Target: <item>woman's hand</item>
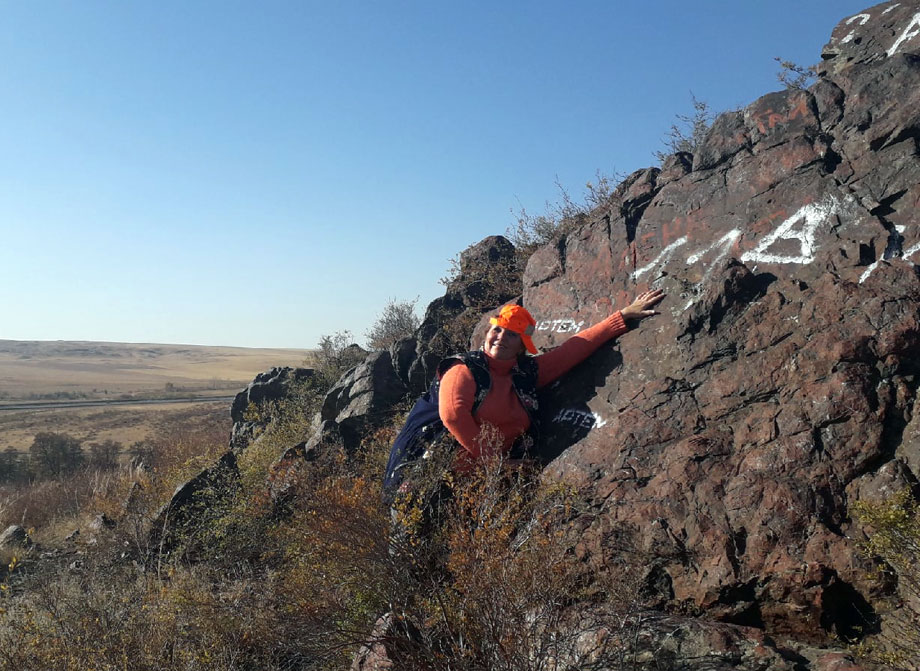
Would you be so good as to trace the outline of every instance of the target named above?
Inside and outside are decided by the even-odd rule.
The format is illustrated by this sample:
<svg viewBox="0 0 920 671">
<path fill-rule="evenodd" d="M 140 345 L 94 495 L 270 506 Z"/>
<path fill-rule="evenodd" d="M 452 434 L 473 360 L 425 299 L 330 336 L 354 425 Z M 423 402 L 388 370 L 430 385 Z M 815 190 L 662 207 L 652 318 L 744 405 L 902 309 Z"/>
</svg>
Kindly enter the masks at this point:
<svg viewBox="0 0 920 671">
<path fill-rule="evenodd" d="M 621 315 L 625 321 L 633 320 L 638 321 L 660 313 L 652 308 L 660 302 L 665 296 L 662 289 L 657 289 L 640 293 L 634 300 L 632 304 L 621 310 Z"/>
</svg>

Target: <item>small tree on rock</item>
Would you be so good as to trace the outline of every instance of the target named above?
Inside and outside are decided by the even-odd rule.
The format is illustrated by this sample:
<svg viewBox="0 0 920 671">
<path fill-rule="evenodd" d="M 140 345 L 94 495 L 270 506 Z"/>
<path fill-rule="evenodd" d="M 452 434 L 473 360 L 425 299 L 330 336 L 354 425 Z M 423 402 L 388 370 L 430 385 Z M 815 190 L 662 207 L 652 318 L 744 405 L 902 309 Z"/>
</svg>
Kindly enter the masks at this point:
<svg viewBox="0 0 920 671">
<path fill-rule="evenodd" d="M 779 64 L 780 68 L 776 76 L 778 81 L 784 85 L 787 90 L 803 90 L 809 88 L 817 79 L 817 65 L 803 66 L 792 61 L 784 60 L 779 57 L 773 59 Z"/>
<path fill-rule="evenodd" d="M 341 330 L 332 335 L 323 335 L 320 340 L 318 351 L 314 353 L 314 368 L 322 379 L 322 388 L 323 392 L 330 387 L 347 371 L 363 361 L 368 353 L 354 342 L 351 332 L 347 330 Z"/>
<path fill-rule="evenodd" d="M 665 151 L 656 151 L 655 156 L 662 165 L 668 157 L 679 152 L 695 153 L 701 145 L 714 120 L 714 116 L 707 102 L 698 100 L 691 91 L 691 98 L 694 111 L 691 115 L 676 114 L 678 123 L 673 123 L 664 141 Z"/>
<path fill-rule="evenodd" d="M 419 327 L 420 321 L 414 310 L 419 299 L 399 301 L 394 298 L 389 300 L 372 326 L 366 333 L 367 345 L 371 350 L 381 350 L 388 349 L 400 339 L 412 336 Z"/>
</svg>

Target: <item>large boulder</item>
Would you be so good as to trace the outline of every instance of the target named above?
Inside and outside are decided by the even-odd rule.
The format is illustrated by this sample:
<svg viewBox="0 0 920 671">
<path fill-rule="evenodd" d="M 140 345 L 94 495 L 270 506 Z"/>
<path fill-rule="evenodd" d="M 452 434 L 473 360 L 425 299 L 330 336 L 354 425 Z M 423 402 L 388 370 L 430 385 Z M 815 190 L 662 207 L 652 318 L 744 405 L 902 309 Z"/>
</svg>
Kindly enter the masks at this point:
<svg viewBox="0 0 920 671">
<path fill-rule="evenodd" d="M 276 367 L 257 375 L 254 379 L 244 390 L 237 394 L 231 407 L 231 417 L 233 424 L 231 432 L 230 445 L 231 449 L 238 451 L 245 449 L 271 422 L 270 414 L 259 416 L 253 413 L 247 412 L 250 408 L 260 406 L 273 401 L 279 401 L 287 397 L 293 386 L 307 382 L 315 376 L 314 370 L 305 368 Z"/>
<path fill-rule="evenodd" d="M 345 448 L 350 452 L 357 448 L 364 430 L 391 418 L 393 406 L 406 397 L 407 389 L 396 373 L 388 350 L 371 353 L 364 362 L 345 374 L 325 396 L 319 417 L 325 425 L 320 427 L 320 433 L 326 435 L 330 431 L 337 431 L 340 435 Z M 335 429 L 327 423 L 334 423 Z"/>
<path fill-rule="evenodd" d="M 656 560 L 649 564 L 649 580 L 666 606 L 820 643 L 830 636 L 857 637 L 873 630 L 878 587 L 869 582 L 858 543 L 861 531 L 848 513 L 854 498 L 879 498 L 920 478 L 915 411 L 920 383 L 920 177 L 920 1 L 882 4 L 841 23 L 825 53 L 825 73 L 811 89 L 776 92 L 717 119 L 685 174 L 686 157 L 667 161 L 667 179 L 654 170 L 633 174 L 614 200 L 558 243 L 539 250 L 526 266 L 523 301 L 537 319 L 535 343 L 545 351 L 627 303 L 638 292 L 654 286 L 668 291 L 661 314 L 602 350 L 544 395 L 545 457 L 552 460 L 545 477 L 575 480 L 589 492 L 599 512 L 587 526 L 575 550 L 600 567 L 612 558 L 611 529 L 624 526 L 638 530 Z"/>
<path fill-rule="evenodd" d="M 210 537 L 209 523 L 220 515 L 221 506 L 230 500 L 241 484 L 234 451 L 227 451 L 219 460 L 176 488 L 169 502 L 158 510 L 149 528 L 147 536 L 147 546 L 152 556 L 164 555 L 179 550 L 188 557 L 193 557 L 208 549 L 204 546 Z"/>
</svg>

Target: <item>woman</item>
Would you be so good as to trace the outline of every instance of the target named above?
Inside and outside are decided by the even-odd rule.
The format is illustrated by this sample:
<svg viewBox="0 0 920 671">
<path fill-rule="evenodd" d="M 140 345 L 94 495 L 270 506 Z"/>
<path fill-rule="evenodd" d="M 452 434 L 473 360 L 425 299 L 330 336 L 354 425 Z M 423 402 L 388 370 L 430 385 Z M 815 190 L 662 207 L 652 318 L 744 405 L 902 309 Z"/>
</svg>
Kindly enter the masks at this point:
<svg viewBox="0 0 920 671">
<path fill-rule="evenodd" d="M 630 305 L 584 331 L 572 336 L 559 347 L 535 357 L 520 357 L 525 352 L 538 353 L 531 338 L 536 322 L 526 309 L 517 305 L 505 305 L 496 317 L 490 319 L 491 327 L 487 333 L 480 355 L 455 358 L 453 362 L 467 365 L 450 365 L 441 377 L 438 399 L 439 415 L 444 425 L 463 448 L 456 464 L 457 470 L 468 471 L 483 457 L 500 453 L 507 456 L 517 439 L 526 434 L 532 423 L 537 404 L 531 390 L 548 385 L 596 351 L 601 345 L 629 330 L 626 322 L 636 322 L 659 313 L 654 308 L 665 296 L 661 289 L 640 293 Z M 490 383 L 484 397 L 481 383 L 477 385 L 472 366 L 487 366 Z"/>
</svg>

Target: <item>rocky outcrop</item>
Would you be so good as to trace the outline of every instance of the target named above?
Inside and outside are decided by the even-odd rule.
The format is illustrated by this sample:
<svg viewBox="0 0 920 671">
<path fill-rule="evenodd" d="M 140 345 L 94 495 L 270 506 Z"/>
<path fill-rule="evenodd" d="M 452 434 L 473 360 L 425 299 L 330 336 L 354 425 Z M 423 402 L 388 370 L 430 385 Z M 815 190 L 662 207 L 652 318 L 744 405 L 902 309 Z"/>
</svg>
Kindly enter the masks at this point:
<svg viewBox="0 0 920 671">
<path fill-rule="evenodd" d="M 292 446 L 281 461 L 296 463 L 319 446 L 342 447 L 348 452 L 354 452 L 366 431 L 393 417 L 395 405 L 424 391 L 431 382 L 437 362 L 447 354 L 467 347 L 471 329 L 485 311 L 518 296 L 521 284 L 515 247 L 503 236 L 490 236 L 461 253 L 454 276 L 448 284 L 446 294 L 428 306 L 424 320 L 414 335 L 396 342 L 389 350 L 367 354 L 356 345 L 350 346 L 356 350 L 343 352 L 343 358 L 361 360 L 357 366 L 347 371 L 325 395 L 312 435 L 305 443 Z M 267 402 L 288 399 L 295 385 L 312 379 L 315 373 L 311 369 L 275 368 L 258 376 L 234 400 L 231 412 L 233 423 L 230 446 L 236 452 L 244 450 L 262 434 L 275 418 Z M 259 406 L 265 411 L 260 414 L 246 411 Z"/>
<path fill-rule="evenodd" d="M 636 293 L 655 286 L 668 292 L 660 315 L 606 347 L 543 393 L 541 455 L 547 463 L 544 478 L 578 483 L 592 501 L 592 514 L 573 523 L 572 552 L 601 571 L 616 558 L 619 531 L 628 530 L 648 558 L 643 592 L 665 630 L 646 634 L 655 668 L 857 669 L 844 653 L 822 649 L 834 637 L 857 638 L 875 630 L 884 588 L 870 582 L 858 544 L 862 531 L 849 515 L 854 500 L 881 499 L 905 486 L 920 486 L 920 210 L 920 1 L 883 3 L 840 22 L 824 50 L 820 78 L 810 89 L 775 92 L 717 119 L 700 147 L 628 176 L 607 201 L 561 239 L 534 252 L 518 285 L 518 256 L 505 238 L 488 238 L 461 255 L 458 275 L 429 307 L 419 332 L 347 373 L 326 397 L 314 437 L 290 450 L 285 459 L 305 463 L 319 444 L 358 449 L 363 433 L 393 412 L 393 405 L 426 389 L 438 359 L 464 343 L 490 309 L 518 299 L 537 317 L 535 344 L 545 351 L 628 303 Z M 263 427 L 247 423 L 242 411 L 259 395 L 284 394 L 285 373 L 271 371 L 235 401 L 233 448 L 242 449 Z M 380 621 L 377 641 L 358 657 L 355 668 L 387 668 L 389 648 L 407 643 L 388 621 Z"/>
<path fill-rule="evenodd" d="M 358 447 L 365 430 L 391 417 L 393 406 L 406 397 L 407 389 L 396 374 L 388 350 L 373 353 L 362 363 L 345 374 L 326 394 L 320 414 L 323 425 L 310 443 L 315 443 L 332 431 L 339 434 L 347 451 L 352 452 Z"/>
<path fill-rule="evenodd" d="M 422 393 L 431 382 L 437 362 L 450 352 L 467 347 L 471 329 L 486 311 L 505 301 L 513 299 L 521 287 L 515 247 L 502 236 L 489 236 L 460 254 L 456 275 L 449 283 L 444 297 L 435 300 L 428 306 L 424 320 L 414 335 L 396 342 L 388 351 L 373 352 L 357 366 L 346 372 L 325 395 L 313 434 L 303 445 L 293 446 L 281 461 L 290 469 L 316 450 L 320 446 L 331 448 L 342 447 L 348 454 L 355 451 L 368 431 L 391 419 L 402 401 Z M 245 445 L 271 420 L 266 418 L 259 427 L 243 421 L 243 411 L 253 399 L 255 389 L 265 398 L 264 386 L 278 392 L 272 398 L 284 397 L 286 389 L 274 381 L 291 375 L 276 369 L 265 374 L 266 380 L 256 379 L 235 401 L 232 446 Z"/>
<path fill-rule="evenodd" d="M 468 349 L 472 330 L 485 312 L 519 297 L 521 288 L 519 265 L 514 246 L 503 236 L 489 236 L 461 253 L 455 277 L 448 283 L 445 295 L 429 304 L 422 322 L 413 340 L 415 344 L 414 356 L 408 353 L 409 342 L 398 343 L 394 349 L 400 377 L 413 395 L 422 394 L 431 382 L 438 362 L 447 354 Z"/>
<path fill-rule="evenodd" d="M 242 391 L 236 396 L 231 407 L 231 417 L 233 424 L 230 441 L 230 448 L 237 451 L 245 449 L 267 426 L 271 420 L 270 414 L 259 416 L 246 413 L 250 408 L 286 398 L 289 394 L 293 385 L 304 383 L 314 377 L 314 370 L 305 368 L 275 367 L 268 371 L 260 374 Z"/>
<path fill-rule="evenodd" d="M 552 347 L 626 303 L 638 291 L 657 286 L 669 293 L 660 315 L 603 350 L 550 391 L 545 400 L 547 477 L 575 479 L 589 491 L 601 513 L 585 530 L 577 549 L 589 561 L 607 562 L 610 530 L 620 525 L 637 529 L 656 560 L 649 569 L 663 605 L 808 641 L 829 635 L 854 637 L 873 629 L 875 586 L 868 584 L 849 507 L 855 498 L 877 496 L 918 482 L 917 391 L 920 380 L 920 249 L 920 2 L 882 4 L 841 22 L 824 52 L 824 74 L 811 89 L 772 93 L 717 120 L 687 172 L 685 155 L 666 162 L 664 170 L 637 171 L 587 225 L 532 256 L 524 277 L 524 303 L 538 320 L 535 342 L 542 349 Z"/>
<path fill-rule="evenodd" d="M 229 450 L 213 465 L 205 469 L 178 487 L 168 503 L 157 512 L 150 526 L 147 539 L 147 546 L 154 555 L 169 553 L 180 548 L 187 556 L 193 556 L 199 549 L 198 544 L 201 537 L 207 535 L 207 520 L 215 517 L 221 504 L 229 500 L 241 483 L 234 452 Z"/>
</svg>

